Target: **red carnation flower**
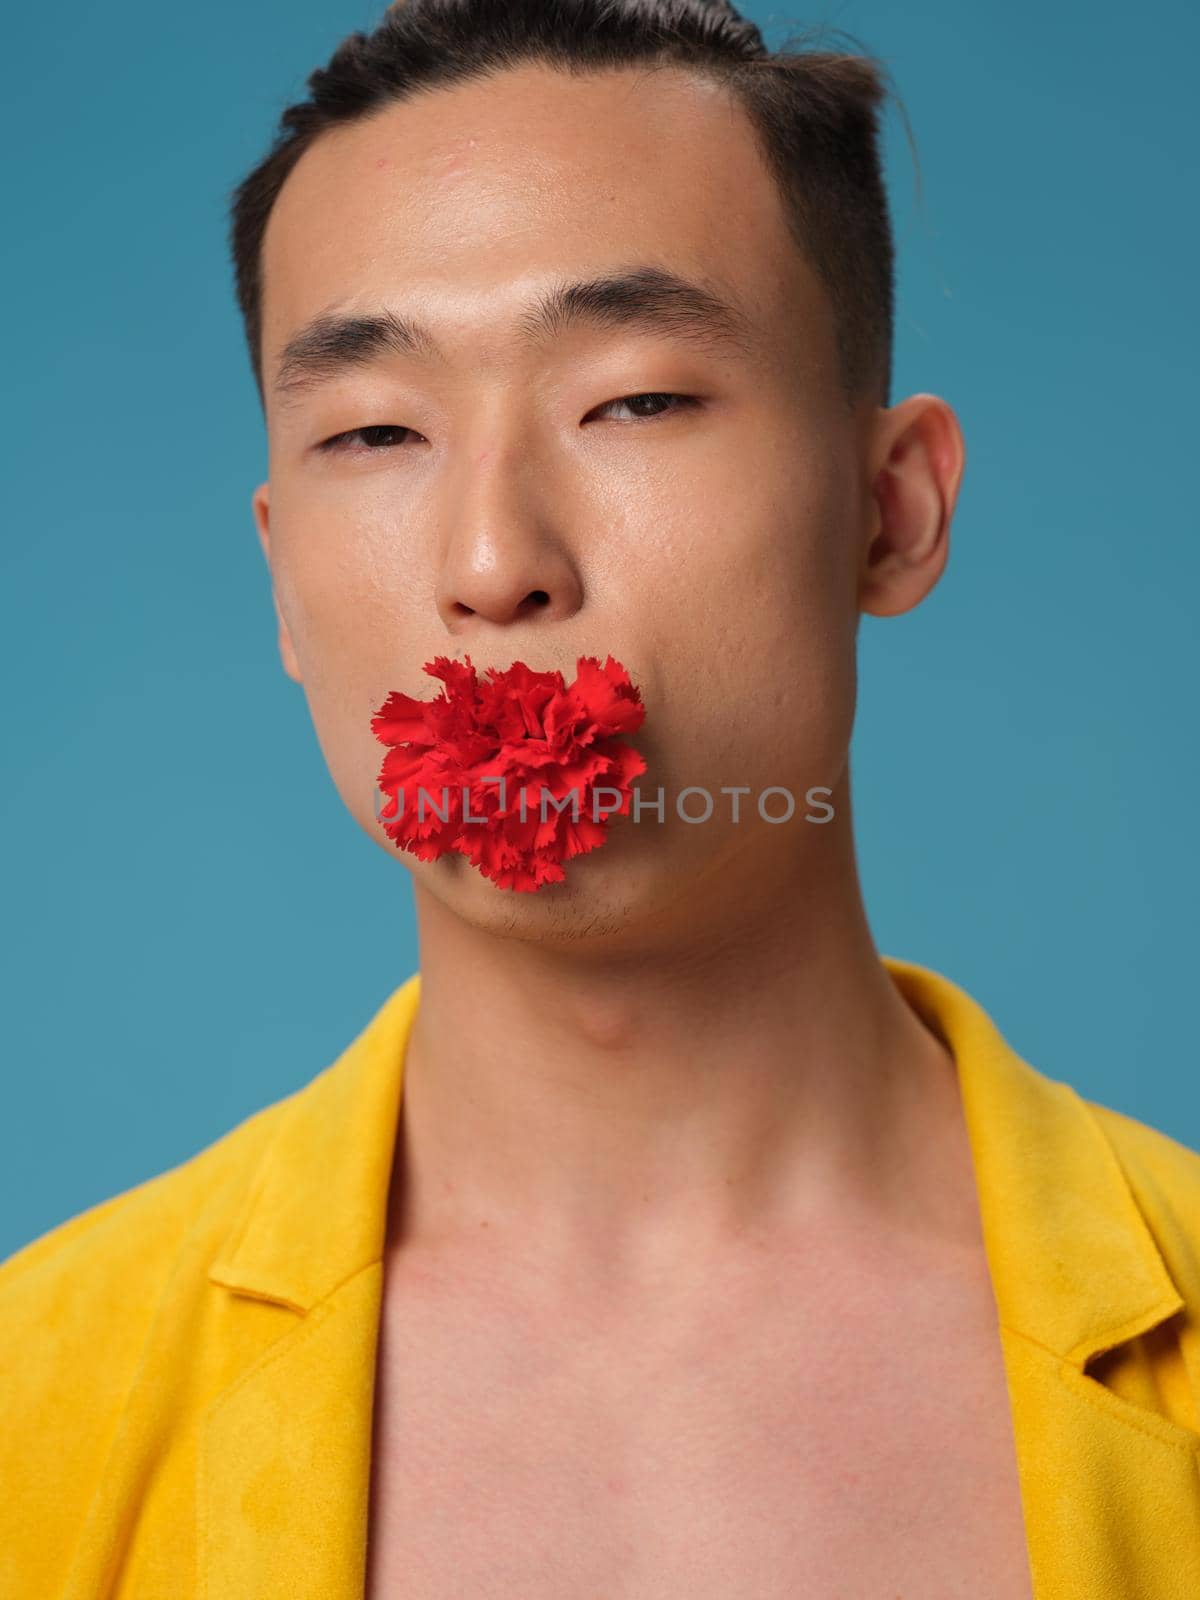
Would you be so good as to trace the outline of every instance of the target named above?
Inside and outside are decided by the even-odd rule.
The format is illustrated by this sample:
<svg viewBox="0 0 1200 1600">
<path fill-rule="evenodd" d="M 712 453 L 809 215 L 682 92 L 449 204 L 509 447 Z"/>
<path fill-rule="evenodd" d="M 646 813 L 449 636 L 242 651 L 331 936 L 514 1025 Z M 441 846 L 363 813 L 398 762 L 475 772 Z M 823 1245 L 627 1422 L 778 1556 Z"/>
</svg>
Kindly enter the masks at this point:
<svg viewBox="0 0 1200 1600">
<path fill-rule="evenodd" d="M 451 849 L 465 855 L 485 877 L 502 887 L 526 892 L 565 878 L 562 862 L 602 845 L 607 835 L 607 816 L 628 814 L 632 780 L 646 770 L 644 757 L 616 736 L 637 731 L 646 710 L 625 669 L 610 654 L 602 668 L 596 657 L 579 657 L 575 681 L 566 685 L 560 671 L 535 672 L 520 661 L 505 670 L 490 668 L 481 682 L 467 656 L 461 663 L 440 655 L 422 669 L 445 684 L 442 694 L 428 703 L 393 690 L 371 720 L 372 732 L 388 748 L 377 782 L 390 798 L 379 814 L 386 834 L 421 860 L 434 860 Z M 609 791 L 597 802 L 596 790 Z"/>
</svg>

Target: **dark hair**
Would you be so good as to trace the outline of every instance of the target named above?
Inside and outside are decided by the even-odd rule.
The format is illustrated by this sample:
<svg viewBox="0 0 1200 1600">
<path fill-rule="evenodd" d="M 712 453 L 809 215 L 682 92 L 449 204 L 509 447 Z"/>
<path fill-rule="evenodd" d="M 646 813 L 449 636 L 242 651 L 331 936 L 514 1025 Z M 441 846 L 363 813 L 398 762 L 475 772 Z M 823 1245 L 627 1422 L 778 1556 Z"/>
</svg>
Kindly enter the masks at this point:
<svg viewBox="0 0 1200 1600">
<path fill-rule="evenodd" d="M 284 109 L 270 152 L 232 193 L 230 242 L 239 301 L 259 396 L 263 399 L 261 246 L 269 215 L 289 172 L 324 130 L 359 120 L 420 90 L 481 77 L 530 60 L 578 73 L 638 64 L 677 65 L 717 79 L 736 95 L 752 121 L 797 245 L 824 282 L 832 302 L 843 386 L 850 402 L 870 390 L 884 406 L 890 402 L 894 296 L 894 244 L 879 151 L 878 108 L 891 89 L 882 65 L 867 55 L 794 48 L 795 34 L 776 52 L 768 51 L 758 28 L 721 0 L 396 0 L 372 33 L 353 32 L 307 80 L 308 98 Z"/>
</svg>

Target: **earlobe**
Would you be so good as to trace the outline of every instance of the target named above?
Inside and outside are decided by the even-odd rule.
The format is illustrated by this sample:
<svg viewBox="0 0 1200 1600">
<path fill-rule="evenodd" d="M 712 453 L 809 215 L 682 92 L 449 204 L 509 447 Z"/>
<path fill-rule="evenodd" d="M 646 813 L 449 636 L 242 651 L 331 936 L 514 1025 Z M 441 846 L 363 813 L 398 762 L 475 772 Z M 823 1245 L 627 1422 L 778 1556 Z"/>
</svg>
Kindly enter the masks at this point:
<svg viewBox="0 0 1200 1600">
<path fill-rule="evenodd" d="M 858 599 L 861 611 L 878 616 L 899 615 L 915 607 L 938 582 L 948 558 L 950 526 L 966 456 L 961 431 L 953 410 L 937 396 L 920 394 L 911 397 L 882 414 L 876 446 L 876 465 L 871 485 L 874 507 L 872 534 L 863 554 Z"/>
<path fill-rule="evenodd" d="M 303 681 L 288 627 L 281 610 L 272 570 L 272 599 L 277 621 L 277 641 L 284 672 L 298 684 Z M 252 511 L 261 548 L 270 570 L 269 511 L 269 485 L 265 482 L 256 488 L 252 497 Z"/>
</svg>

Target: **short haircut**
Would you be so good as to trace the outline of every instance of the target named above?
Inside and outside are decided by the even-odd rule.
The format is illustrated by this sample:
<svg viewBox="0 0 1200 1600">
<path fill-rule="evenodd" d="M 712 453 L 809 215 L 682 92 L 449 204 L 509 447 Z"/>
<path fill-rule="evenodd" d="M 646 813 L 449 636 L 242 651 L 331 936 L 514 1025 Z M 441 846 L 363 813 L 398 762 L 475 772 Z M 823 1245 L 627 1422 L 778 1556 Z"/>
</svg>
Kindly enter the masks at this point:
<svg viewBox="0 0 1200 1600">
<path fill-rule="evenodd" d="M 777 51 L 768 51 L 759 29 L 723 0 L 396 0 L 372 32 L 353 32 L 338 45 L 327 65 L 309 74 L 306 98 L 284 109 L 269 152 L 232 192 L 229 236 L 238 299 L 260 400 L 265 399 L 262 354 L 262 242 L 272 207 L 295 164 L 325 130 L 358 121 L 421 90 L 481 78 L 528 62 L 577 74 L 634 66 L 676 66 L 724 84 L 745 108 L 783 204 L 789 232 L 829 293 L 843 390 L 849 404 L 870 395 L 882 406 L 890 403 L 894 302 L 894 242 L 879 147 L 879 108 L 893 90 L 884 67 L 867 54 L 796 48 L 795 34 Z"/>
</svg>

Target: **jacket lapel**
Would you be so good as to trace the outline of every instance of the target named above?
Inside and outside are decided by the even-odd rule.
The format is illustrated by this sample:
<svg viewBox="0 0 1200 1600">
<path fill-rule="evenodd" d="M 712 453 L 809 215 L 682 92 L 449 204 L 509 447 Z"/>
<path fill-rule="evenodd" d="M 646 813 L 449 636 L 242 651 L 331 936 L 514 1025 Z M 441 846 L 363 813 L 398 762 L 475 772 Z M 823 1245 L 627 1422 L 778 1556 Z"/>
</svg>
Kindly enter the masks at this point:
<svg viewBox="0 0 1200 1600">
<path fill-rule="evenodd" d="M 209 1600 L 242 1600 L 251 1595 L 276 1595 L 302 1600 L 361 1600 L 365 1570 L 373 1370 L 381 1268 L 378 1262 L 360 1272 L 294 1324 L 209 1410 L 200 1446 L 197 1515 L 198 1557 L 203 1575 L 199 1593 Z"/>
<path fill-rule="evenodd" d="M 242 1212 L 209 1272 L 210 1280 L 235 1294 L 225 1314 L 268 1327 L 273 1336 L 252 1353 L 204 1413 L 197 1463 L 198 1594 L 206 1600 L 244 1600 L 247 1595 L 278 1595 L 300 1600 L 362 1600 L 365 1570 L 376 1349 L 381 1306 L 387 1203 L 398 1124 L 404 1054 L 419 995 L 419 973 L 395 992 L 342 1057 L 292 1098 L 259 1168 Z M 277 1319 L 262 1316 L 262 1300 L 287 1309 L 292 1316 L 279 1333 Z"/>
<path fill-rule="evenodd" d="M 998 1309 L 1035 1600 L 1164 1600 L 1200 1596 L 1200 1438 L 1170 1420 L 1118 1396 L 1085 1370 L 1090 1359 L 1159 1325 L 1185 1307 L 1101 1124 L 1071 1086 L 1037 1072 L 1016 1054 L 978 1003 L 939 973 L 887 957 L 884 962 L 905 999 L 954 1052 L 974 1164 L 984 1240 Z"/>
</svg>

